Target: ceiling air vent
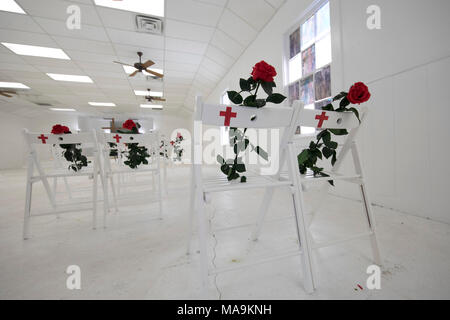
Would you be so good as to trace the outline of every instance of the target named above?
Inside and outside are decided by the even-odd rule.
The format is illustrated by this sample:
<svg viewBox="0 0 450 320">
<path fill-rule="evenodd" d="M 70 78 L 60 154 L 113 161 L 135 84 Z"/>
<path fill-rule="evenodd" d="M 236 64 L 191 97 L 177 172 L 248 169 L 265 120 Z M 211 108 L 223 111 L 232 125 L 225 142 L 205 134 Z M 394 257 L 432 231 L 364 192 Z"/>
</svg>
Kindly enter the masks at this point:
<svg viewBox="0 0 450 320">
<path fill-rule="evenodd" d="M 160 35 L 162 35 L 163 29 L 163 23 L 161 19 L 156 18 L 147 16 L 137 15 L 136 17 L 136 21 L 137 31 L 142 32 Z"/>
</svg>

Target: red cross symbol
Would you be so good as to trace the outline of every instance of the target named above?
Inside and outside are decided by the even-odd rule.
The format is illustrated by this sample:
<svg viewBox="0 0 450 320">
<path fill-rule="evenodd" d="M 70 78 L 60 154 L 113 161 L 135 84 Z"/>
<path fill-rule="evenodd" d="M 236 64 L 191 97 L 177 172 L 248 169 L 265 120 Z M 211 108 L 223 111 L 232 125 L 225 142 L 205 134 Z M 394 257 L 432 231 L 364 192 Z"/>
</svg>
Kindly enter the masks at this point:
<svg viewBox="0 0 450 320">
<path fill-rule="evenodd" d="M 328 118 L 330 117 L 326 116 L 326 112 L 322 112 L 321 115 L 316 115 L 315 118 L 317 120 L 319 120 L 319 122 L 317 126 L 317 128 L 321 128 L 324 121 L 330 119 Z"/>
<path fill-rule="evenodd" d="M 121 138 L 123 138 L 117 134 L 112 138 L 116 139 L 116 142 L 119 143 Z"/>
<path fill-rule="evenodd" d="M 232 107 L 226 107 L 226 111 L 220 111 L 220 116 L 224 116 L 225 117 L 224 122 L 224 126 L 230 126 L 230 119 L 232 118 L 236 118 L 237 114 L 236 112 L 230 112 L 232 111 Z"/>
<path fill-rule="evenodd" d="M 42 143 L 45 144 L 46 144 L 46 140 L 49 138 L 43 135 L 45 134 L 40 134 L 42 135 L 36 138 L 41 139 Z"/>
</svg>

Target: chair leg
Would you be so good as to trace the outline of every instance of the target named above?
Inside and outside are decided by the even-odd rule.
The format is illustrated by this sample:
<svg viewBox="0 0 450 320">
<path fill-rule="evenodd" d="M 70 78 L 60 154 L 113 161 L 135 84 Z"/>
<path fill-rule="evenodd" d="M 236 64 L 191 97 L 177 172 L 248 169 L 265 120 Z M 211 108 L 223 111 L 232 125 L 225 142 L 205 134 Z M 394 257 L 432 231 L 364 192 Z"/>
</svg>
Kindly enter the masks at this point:
<svg viewBox="0 0 450 320">
<path fill-rule="evenodd" d="M 110 176 L 110 181 L 112 193 L 113 200 L 115 209 L 115 213 L 119 212 L 118 211 L 117 197 L 115 188 L 113 176 L 111 174 Z M 108 212 L 109 210 L 109 203 L 108 205 Z"/>
<path fill-rule="evenodd" d="M 255 241 L 258 240 L 267 211 L 273 197 L 274 189 L 275 188 L 266 188 L 264 194 L 263 201 L 259 210 L 256 224 L 251 235 L 251 240 Z"/>
<path fill-rule="evenodd" d="M 162 190 L 161 175 L 161 171 L 158 171 L 157 176 L 158 174 L 158 191 L 159 209 L 159 219 L 163 219 L 163 215 L 162 200 Z"/>
<path fill-rule="evenodd" d="M 360 187 L 361 195 L 363 199 L 364 208 L 366 215 L 368 226 L 372 233 L 370 237 L 372 250 L 373 254 L 373 258 L 375 263 L 380 266 L 382 265 L 382 261 L 380 252 L 377 238 L 376 231 L 375 223 L 373 218 L 372 205 L 368 198 L 367 190 L 364 184 L 361 184 Z"/>
<path fill-rule="evenodd" d="M 95 162 L 93 172 L 93 229 L 95 230 L 97 227 L 97 214 L 98 188 L 98 178 L 97 165 Z"/>
<path fill-rule="evenodd" d="M 192 240 L 193 235 L 194 213 L 196 210 L 197 205 L 196 204 L 196 199 L 195 195 L 196 193 L 196 189 L 193 185 L 191 188 L 190 203 L 189 213 L 188 222 L 188 227 L 187 248 L 187 254 L 189 255 L 191 250 L 191 246 Z"/>
<path fill-rule="evenodd" d="M 200 266 L 202 290 L 205 295 L 207 293 L 208 283 L 208 265 L 207 242 L 207 230 L 205 212 L 205 204 L 201 190 L 197 190 L 196 195 L 197 210 L 198 226 L 199 239 L 200 261 Z"/>
<path fill-rule="evenodd" d="M 31 210 L 32 190 L 32 183 L 29 179 L 27 182 L 26 189 L 26 198 L 25 205 L 24 218 L 23 235 L 23 239 L 25 240 L 29 239 L 29 221 L 31 217 Z"/>
<path fill-rule="evenodd" d="M 104 178 L 105 182 L 103 185 L 104 200 L 104 204 L 103 221 L 103 227 L 106 228 L 107 226 L 107 215 L 109 211 L 109 205 L 108 186 L 108 178 L 106 175 Z"/>
<path fill-rule="evenodd" d="M 312 256 L 306 227 L 306 223 L 304 218 L 304 214 L 303 207 L 301 204 L 301 197 L 298 193 L 298 190 L 294 190 L 292 197 L 293 197 L 293 201 L 295 214 L 296 226 L 297 234 L 300 246 L 302 250 L 302 256 L 303 274 L 305 286 L 305 291 L 308 293 L 313 293 L 315 288 L 312 270 Z"/>
</svg>

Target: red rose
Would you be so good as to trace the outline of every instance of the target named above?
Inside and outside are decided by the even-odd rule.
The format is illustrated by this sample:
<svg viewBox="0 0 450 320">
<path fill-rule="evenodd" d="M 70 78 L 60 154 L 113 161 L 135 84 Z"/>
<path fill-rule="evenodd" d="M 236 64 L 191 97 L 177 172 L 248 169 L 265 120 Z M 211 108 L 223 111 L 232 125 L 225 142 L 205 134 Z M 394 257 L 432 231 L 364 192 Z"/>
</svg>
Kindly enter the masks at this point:
<svg viewBox="0 0 450 320">
<path fill-rule="evenodd" d="M 256 81 L 261 80 L 265 82 L 273 82 L 274 78 L 277 74 L 277 73 L 274 67 L 268 64 L 264 61 L 260 61 L 259 63 L 255 64 L 255 65 L 251 74 L 254 80 Z"/>
<path fill-rule="evenodd" d="M 371 95 L 369 91 L 367 86 L 363 83 L 362 82 L 358 82 L 351 86 L 351 87 L 347 96 L 347 99 L 353 104 L 359 104 L 368 101 Z"/>
<path fill-rule="evenodd" d="M 131 130 L 136 127 L 136 125 L 134 121 L 130 119 L 128 119 L 128 120 L 124 122 L 122 127 L 125 129 Z"/>
<path fill-rule="evenodd" d="M 51 133 L 54 134 L 61 134 L 70 133 L 70 129 L 66 126 L 63 126 L 59 124 L 53 125 Z"/>
</svg>

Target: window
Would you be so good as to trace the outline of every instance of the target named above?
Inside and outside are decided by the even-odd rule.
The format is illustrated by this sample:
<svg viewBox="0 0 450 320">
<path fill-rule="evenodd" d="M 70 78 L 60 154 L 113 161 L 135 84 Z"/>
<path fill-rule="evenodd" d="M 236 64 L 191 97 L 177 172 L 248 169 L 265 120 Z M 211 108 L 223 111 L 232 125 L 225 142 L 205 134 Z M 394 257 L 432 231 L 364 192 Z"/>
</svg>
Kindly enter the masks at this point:
<svg viewBox="0 0 450 320">
<path fill-rule="evenodd" d="M 289 34 L 288 39 L 289 47 L 287 55 L 288 89 L 289 102 L 300 99 L 305 104 L 305 108 L 314 109 L 319 109 L 331 101 L 331 84 L 330 67 L 332 58 L 331 51 L 330 20 L 330 10 L 329 1 L 321 3 L 317 10 L 311 15 L 302 20 L 300 24 L 294 27 L 294 31 Z M 303 127 L 298 131 L 302 134 L 315 132 L 315 128 Z"/>
<path fill-rule="evenodd" d="M 222 146 L 227 145 L 229 145 L 229 127 L 220 127 L 220 138 L 221 144 Z M 228 97 L 227 90 L 225 90 L 221 96 L 220 100 L 220 104 L 224 104 L 226 105 L 230 104 L 230 101 Z"/>
</svg>

